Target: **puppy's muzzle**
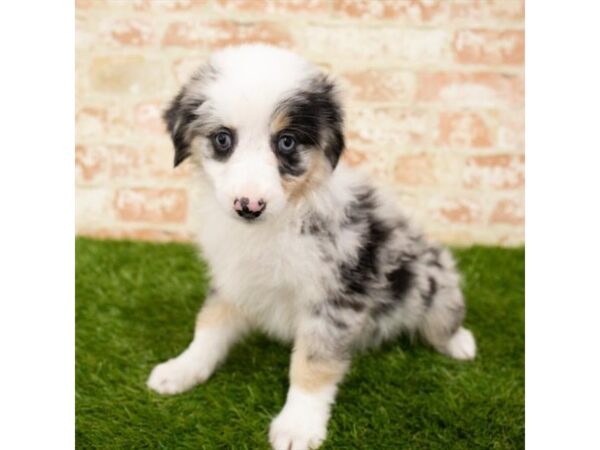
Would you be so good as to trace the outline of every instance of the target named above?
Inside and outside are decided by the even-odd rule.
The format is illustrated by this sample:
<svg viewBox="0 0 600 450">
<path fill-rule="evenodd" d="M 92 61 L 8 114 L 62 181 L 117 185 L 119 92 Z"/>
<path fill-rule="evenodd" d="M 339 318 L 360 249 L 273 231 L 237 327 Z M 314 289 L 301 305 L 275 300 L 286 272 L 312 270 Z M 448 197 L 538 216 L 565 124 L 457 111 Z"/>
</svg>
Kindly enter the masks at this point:
<svg viewBox="0 0 600 450">
<path fill-rule="evenodd" d="M 257 200 L 259 201 L 251 200 L 245 196 L 241 198 L 236 198 L 234 201 L 234 208 L 238 215 L 248 220 L 253 220 L 259 217 L 266 208 L 266 202 L 262 199 Z"/>
</svg>

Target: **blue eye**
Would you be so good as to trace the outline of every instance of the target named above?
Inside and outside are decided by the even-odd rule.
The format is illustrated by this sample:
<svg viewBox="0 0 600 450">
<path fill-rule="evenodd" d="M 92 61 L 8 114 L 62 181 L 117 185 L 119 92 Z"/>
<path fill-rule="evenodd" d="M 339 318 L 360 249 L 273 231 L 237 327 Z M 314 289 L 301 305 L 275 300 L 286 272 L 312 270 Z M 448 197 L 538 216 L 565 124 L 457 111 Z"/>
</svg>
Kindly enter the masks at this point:
<svg viewBox="0 0 600 450">
<path fill-rule="evenodd" d="M 217 133 L 213 138 L 213 144 L 216 150 L 220 152 L 226 152 L 230 150 L 232 146 L 233 142 L 232 136 L 231 136 L 230 132 L 224 130 Z"/>
<path fill-rule="evenodd" d="M 290 153 L 295 149 L 297 144 L 295 139 L 292 135 L 288 134 L 284 134 L 279 137 L 277 145 L 278 150 L 282 153 Z"/>
</svg>

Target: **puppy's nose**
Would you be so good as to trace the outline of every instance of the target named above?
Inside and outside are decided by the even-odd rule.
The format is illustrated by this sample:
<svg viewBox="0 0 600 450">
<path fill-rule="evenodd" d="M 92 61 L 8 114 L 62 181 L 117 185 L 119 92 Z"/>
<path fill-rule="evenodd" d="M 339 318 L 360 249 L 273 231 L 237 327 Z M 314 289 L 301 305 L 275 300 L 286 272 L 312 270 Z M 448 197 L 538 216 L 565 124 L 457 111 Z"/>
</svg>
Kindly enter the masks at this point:
<svg viewBox="0 0 600 450">
<path fill-rule="evenodd" d="M 246 219 L 251 220 L 256 218 L 260 216 L 266 207 L 266 202 L 262 199 L 257 200 L 259 201 L 251 200 L 245 196 L 241 198 L 236 198 L 234 201 L 234 208 L 238 215 Z"/>
</svg>

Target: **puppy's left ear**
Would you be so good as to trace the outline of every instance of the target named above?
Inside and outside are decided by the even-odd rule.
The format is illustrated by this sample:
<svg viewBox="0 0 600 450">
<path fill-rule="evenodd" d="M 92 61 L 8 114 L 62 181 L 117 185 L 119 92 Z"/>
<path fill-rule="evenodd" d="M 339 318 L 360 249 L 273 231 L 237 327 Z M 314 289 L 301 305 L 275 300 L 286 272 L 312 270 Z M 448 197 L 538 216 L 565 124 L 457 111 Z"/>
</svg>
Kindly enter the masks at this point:
<svg viewBox="0 0 600 450">
<path fill-rule="evenodd" d="M 321 119 L 321 129 L 324 142 L 324 152 L 334 169 L 337 165 L 339 159 L 345 148 L 345 142 L 343 130 L 344 120 L 343 111 L 338 88 L 334 80 L 324 74 L 321 74 L 312 80 L 310 88 L 313 94 L 312 99 L 313 104 L 318 108 L 318 115 Z"/>
<path fill-rule="evenodd" d="M 174 167 L 176 167 L 191 154 L 191 143 L 193 136 L 191 124 L 197 119 L 196 111 L 203 102 L 200 98 L 195 98 L 188 94 L 185 86 L 171 102 L 167 110 L 164 112 L 163 117 L 175 148 Z"/>
</svg>

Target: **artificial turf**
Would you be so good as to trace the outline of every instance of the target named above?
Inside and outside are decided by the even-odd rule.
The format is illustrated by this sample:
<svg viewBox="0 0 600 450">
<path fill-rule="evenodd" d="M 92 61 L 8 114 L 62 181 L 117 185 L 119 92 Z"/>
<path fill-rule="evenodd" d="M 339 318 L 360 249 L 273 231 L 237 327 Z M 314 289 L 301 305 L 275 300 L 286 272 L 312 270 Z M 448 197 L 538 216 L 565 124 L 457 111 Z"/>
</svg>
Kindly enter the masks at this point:
<svg viewBox="0 0 600 450">
<path fill-rule="evenodd" d="M 145 382 L 153 365 L 180 353 L 192 338 L 195 315 L 203 301 L 207 286 L 206 268 L 191 245 L 104 241 L 76 238 L 76 448 L 126 449 L 149 448 L 174 449 L 269 449 L 267 437 L 270 421 L 285 403 L 290 348 L 255 334 L 234 348 L 225 363 L 207 383 L 181 395 L 164 397 L 147 390 Z M 467 326 L 475 333 L 479 351 L 475 362 L 456 362 L 404 339 L 355 358 L 351 370 L 340 389 L 323 449 L 503 449 L 524 447 L 524 249 L 476 247 L 454 250 L 464 277 L 464 289 L 468 303 Z"/>
</svg>

